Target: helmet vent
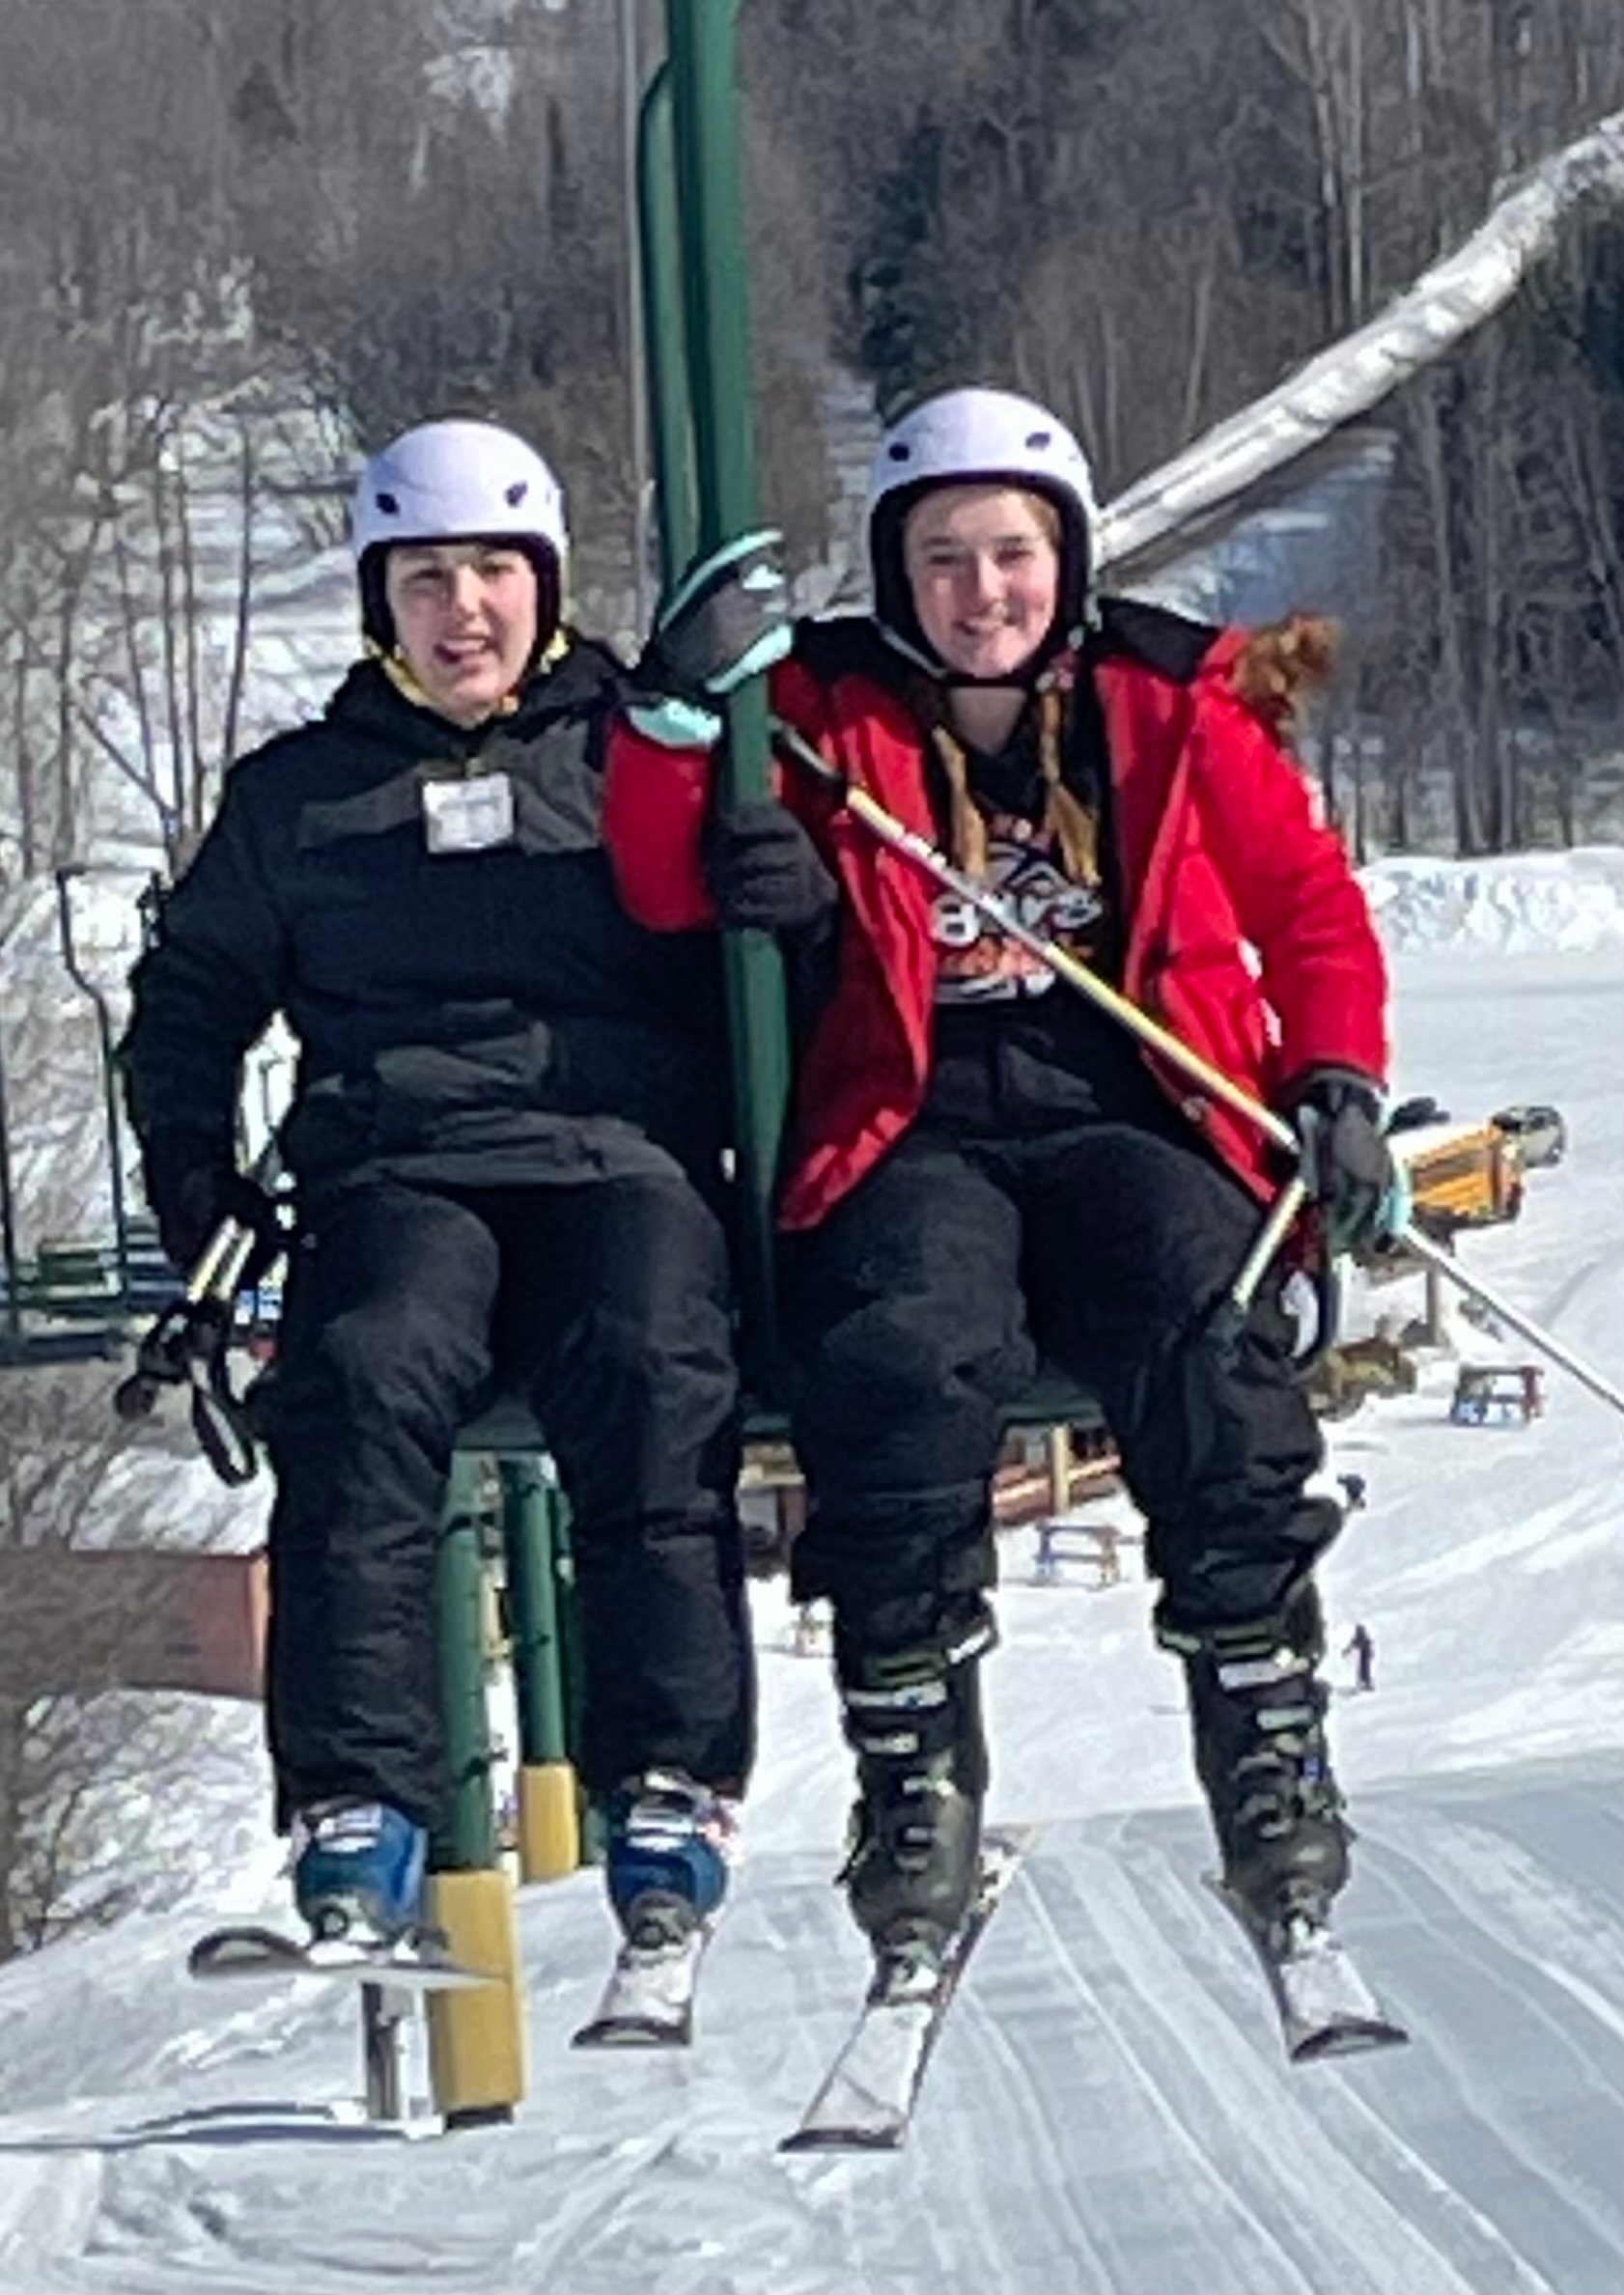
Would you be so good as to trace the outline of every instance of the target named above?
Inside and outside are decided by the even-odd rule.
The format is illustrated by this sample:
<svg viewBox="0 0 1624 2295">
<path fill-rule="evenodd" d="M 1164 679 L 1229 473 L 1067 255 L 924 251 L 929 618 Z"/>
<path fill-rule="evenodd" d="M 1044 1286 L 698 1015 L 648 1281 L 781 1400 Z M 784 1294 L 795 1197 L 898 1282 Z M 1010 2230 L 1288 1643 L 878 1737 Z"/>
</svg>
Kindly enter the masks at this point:
<svg viewBox="0 0 1624 2295">
<path fill-rule="evenodd" d="M 528 491 L 528 481 L 519 479 L 507 487 L 504 493 L 504 499 L 509 507 L 518 508 L 523 501 Z"/>
<path fill-rule="evenodd" d="M 1025 443 L 1028 448 L 1037 451 L 1047 450 L 1053 442 L 1052 433 L 1047 430 L 1037 430 L 1027 434 Z"/>
<path fill-rule="evenodd" d="M 894 441 L 888 448 L 889 459 L 897 462 L 906 462 L 911 459 L 911 446 L 906 441 Z"/>
<path fill-rule="evenodd" d="M 388 491 L 379 491 L 376 496 L 377 505 L 381 512 L 388 516 L 398 516 L 400 512 L 400 504 L 397 496 Z"/>
</svg>

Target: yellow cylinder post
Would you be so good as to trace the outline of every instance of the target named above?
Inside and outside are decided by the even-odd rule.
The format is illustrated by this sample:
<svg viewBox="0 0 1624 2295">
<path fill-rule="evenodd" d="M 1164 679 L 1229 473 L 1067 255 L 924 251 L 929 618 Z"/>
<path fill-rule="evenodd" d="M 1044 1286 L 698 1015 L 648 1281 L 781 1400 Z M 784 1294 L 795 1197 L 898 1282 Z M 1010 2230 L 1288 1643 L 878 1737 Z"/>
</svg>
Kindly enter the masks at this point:
<svg viewBox="0 0 1624 2295">
<path fill-rule="evenodd" d="M 524 2016 L 513 1883 L 505 1870 L 485 1868 L 433 1873 L 427 1889 L 430 1923 L 445 1931 L 452 1958 L 464 1966 L 490 1972 L 496 1980 L 474 1988 L 430 1993 L 428 2002 L 431 2081 L 435 2107 L 451 2125 L 508 2118 L 526 2091 Z"/>
<path fill-rule="evenodd" d="M 574 1765 L 564 1760 L 522 1765 L 518 1777 L 518 1839 L 521 1878 L 525 1883 L 558 1878 L 577 1869 L 582 1861 L 576 1782 Z"/>
</svg>

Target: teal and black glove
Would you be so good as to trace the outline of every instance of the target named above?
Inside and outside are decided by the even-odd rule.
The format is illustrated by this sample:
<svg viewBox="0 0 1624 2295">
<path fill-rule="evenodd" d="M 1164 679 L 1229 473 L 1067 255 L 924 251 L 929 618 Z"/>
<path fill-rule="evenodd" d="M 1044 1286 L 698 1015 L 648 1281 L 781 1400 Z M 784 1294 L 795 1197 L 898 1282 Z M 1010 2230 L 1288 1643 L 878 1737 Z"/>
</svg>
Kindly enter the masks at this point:
<svg viewBox="0 0 1624 2295">
<path fill-rule="evenodd" d="M 1403 1225 L 1408 1215 L 1408 1189 L 1384 1134 L 1381 1092 L 1373 1079 L 1355 1070 L 1327 1065 L 1306 1070 L 1283 1097 L 1282 1107 L 1301 1140 L 1301 1174 L 1321 1217 L 1327 1246 L 1333 1255 L 1364 1255 L 1378 1247 Z"/>
<path fill-rule="evenodd" d="M 709 745 L 719 737 L 722 721 L 714 704 L 783 658 L 792 642 L 788 583 L 779 554 L 783 537 L 776 529 L 762 529 L 733 540 L 694 563 L 658 609 L 652 636 L 630 681 L 627 715 L 638 732 L 668 746 Z"/>
</svg>

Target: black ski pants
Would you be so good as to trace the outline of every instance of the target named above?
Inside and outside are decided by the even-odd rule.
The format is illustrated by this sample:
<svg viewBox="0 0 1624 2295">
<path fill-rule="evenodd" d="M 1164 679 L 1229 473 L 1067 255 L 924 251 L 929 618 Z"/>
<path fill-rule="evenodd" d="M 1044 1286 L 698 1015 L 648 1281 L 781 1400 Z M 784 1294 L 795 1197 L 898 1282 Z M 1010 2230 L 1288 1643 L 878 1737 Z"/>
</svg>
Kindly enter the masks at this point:
<svg viewBox="0 0 1624 2295">
<path fill-rule="evenodd" d="M 584 1185 L 459 1190 L 391 1181 L 341 1192 L 321 1208 L 294 1256 L 266 1435 L 278 1485 L 270 1527 L 269 1732 L 281 1823 L 298 1806 L 335 1794 L 378 1798 L 432 1825 L 446 1792 L 434 1606 L 437 1532 L 457 1431 L 497 1391 L 521 1394 L 536 1410 L 571 1505 L 584 1671 L 582 1780 L 597 1793 L 650 1766 L 684 1769 L 701 1781 L 742 1787 L 752 1753 L 753 1683 L 736 1501 L 739 1443 L 725 1240 L 715 1216 L 673 1164 L 670 1176 L 614 1177 Z"/>
<path fill-rule="evenodd" d="M 1196 1144 L 1131 1125 L 1104 1123 L 984 1141 L 920 1128 L 908 1134 L 816 1229 L 789 1241 L 785 1268 L 795 1435 L 809 1484 L 809 1523 L 792 1551 L 795 1597 L 831 1601 L 838 1654 L 942 1640 L 957 1632 L 995 1576 L 991 1494 L 1003 1415 L 1045 1361 L 1097 1392 L 1121 1453 L 1125 1484 L 1148 1522 L 1147 1562 L 1162 1583 L 1159 1629 L 1195 1634 L 1277 1613 L 1341 1525 L 1338 1506 L 1306 1488 L 1323 1456 L 1318 1427 L 1289 1363 L 1292 1326 L 1270 1280 L 1239 1332 L 1213 1319 L 1256 1235 L 1260 1207 Z"/>
</svg>

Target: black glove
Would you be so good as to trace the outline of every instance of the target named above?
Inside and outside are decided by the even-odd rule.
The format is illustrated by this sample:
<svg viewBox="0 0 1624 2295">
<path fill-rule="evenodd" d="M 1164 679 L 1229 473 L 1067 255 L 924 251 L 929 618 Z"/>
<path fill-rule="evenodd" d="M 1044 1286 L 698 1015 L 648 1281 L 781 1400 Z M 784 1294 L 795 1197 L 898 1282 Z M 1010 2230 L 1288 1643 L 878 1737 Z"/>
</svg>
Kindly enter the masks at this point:
<svg viewBox="0 0 1624 2295">
<path fill-rule="evenodd" d="M 771 798 L 749 801 L 713 820 L 704 844 L 706 876 L 723 927 L 792 933 L 809 929 L 831 910 L 838 900 L 838 886 L 804 826 L 783 804 Z"/>
<path fill-rule="evenodd" d="M 272 1199 L 256 1182 L 237 1169 L 229 1152 L 210 1135 L 162 1133 L 150 1135 L 143 1147 L 143 1168 L 148 1200 L 158 1225 L 160 1244 L 170 1263 L 184 1274 L 192 1269 L 220 1224 L 229 1217 L 251 1230 L 257 1241 L 249 1265 L 262 1273 L 282 1248 L 286 1236 Z"/>
<path fill-rule="evenodd" d="M 787 581 L 778 554 L 782 535 L 766 528 L 738 538 L 694 563 L 660 607 L 650 641 L 630 678 L 633 722 L 641 723 L 650 707 L 673 702 L 698 712 L 785 656 L 792 641 Z"/>
<path fill-rule="evenodd" d="M 1304 1072 L 1283 1097 L 1283 1107 L 1302 1142 L 1301 1174 L 1321 1216 L 1327 1245 L 1332 1255 L 1367 1252 L 1387 1236 L 1400 1218 L 1395 1169 L 1383 1131 L 1381 1093 L 1372 1078 L 1352 1069 L 1325 1065 Z"/>
</svg>

